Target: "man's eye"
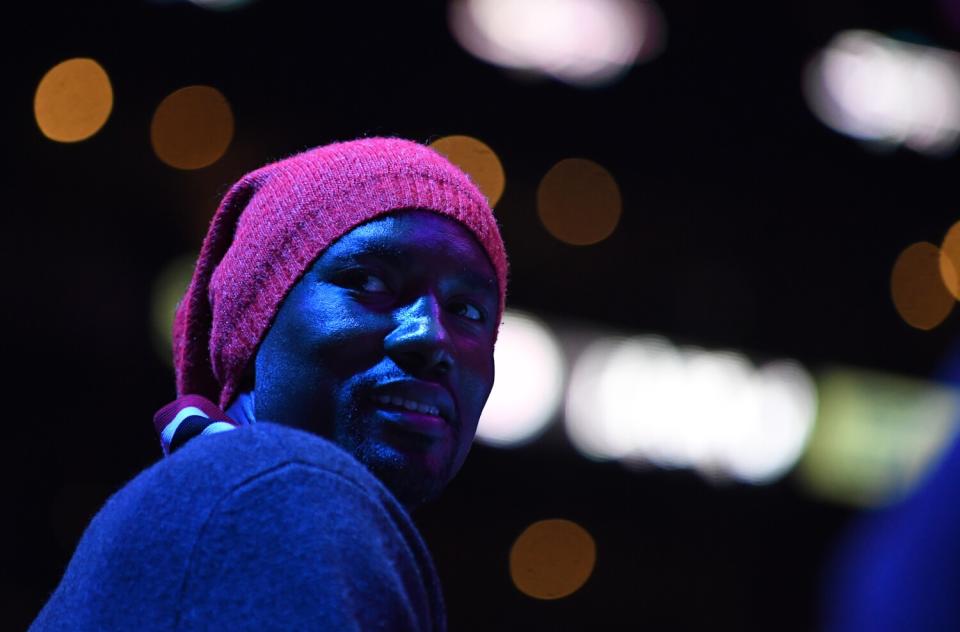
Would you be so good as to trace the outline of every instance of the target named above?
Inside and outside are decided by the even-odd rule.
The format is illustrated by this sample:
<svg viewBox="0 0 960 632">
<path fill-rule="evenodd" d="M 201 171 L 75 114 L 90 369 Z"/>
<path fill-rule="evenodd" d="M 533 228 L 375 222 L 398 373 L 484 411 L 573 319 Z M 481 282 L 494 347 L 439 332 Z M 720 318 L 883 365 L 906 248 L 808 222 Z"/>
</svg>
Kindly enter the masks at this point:
<svg viewBox="0 0 960 632">
<path fill-rule="evenodd" d="M 352 288 L 370 293 L 384 293 L 390 291 L 385 282 L 377 276 L 368 272 L 362 271 L 356 271 L 350 273 L 347 277 L 347 285 Z"/>
<path fill-rule="evenodd" d="M 484 317 L 483 312 L 478 308 L 472 304 L 463 302 L 464 303 L 455 303 L 453 306 L 453 311 L 457 314 L 465 317 L 471 320 L 478 321 L 482 321 Z"/>
</svg>

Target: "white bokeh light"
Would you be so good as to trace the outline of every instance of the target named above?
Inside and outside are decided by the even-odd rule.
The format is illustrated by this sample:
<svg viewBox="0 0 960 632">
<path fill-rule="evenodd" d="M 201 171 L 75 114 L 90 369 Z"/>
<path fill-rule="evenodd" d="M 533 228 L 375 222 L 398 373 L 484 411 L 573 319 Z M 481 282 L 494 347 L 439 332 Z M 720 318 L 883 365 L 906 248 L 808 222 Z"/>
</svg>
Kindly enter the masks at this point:
<svg viewBox="0 0 960 632">
<path fill-rule="evenodd" d="M 496 376 L 494 386 L 478 425 L 477 437 L 482 443 L 500 447 L 513 447 L 531 440 L 542 431 L 555 415 L 561 403 L 565 365 L 562 352 L 555 338 L 546 325 L 531 315 L 509 310 L 504 315 L 495 350 Z"/>
<path fill-rule="evenodd" d="M 449 6 L 449 20 L 453 35 L 464 48 L 477 57 L 502 67 L 539 72 L 575 85 L 590 86 L 608 83 L 625 73 L 632 64 L 654 57 L 662 48 L 664 23 L 659 11 L 651 1 L 625 0 L 452 0 Z"/>
<path fill-rule="evenodd" d="M 960 132 L 960 56 L 950 51 L 898 41 L 875 32 L 856 30 L 839 33 L 808 65 L 804 82 L 805 94 L 812 110 L 825 124 L 840 132 L 858 139 L 906 146 L 918 152 L 934 155 L 945 155 L 957 148 Z"/>
<path fill-rule="evenodd" d="M 677 376 L 676 389 L 683 392 L 678 394 L 671 425 L 683 452 L 666 455 L 679 465 L 694 468 L 710 476 L 727 476 L 736 456 L 723 448 L 729 445 L 735 445 L 740 438 L 731 440 L 745 424 L 749 424 L 758 414 L 759 394 L 753 379 L 753 367 L 744 356 L 730 352 L 709 352 L 699 349 L 685 349 L 684 373 Z"/>
<path fill-rule="evenodd" d="M 806 371 L 796 363 L 783 361 L 756 369 L 744 355 L 730 352 L 710 352 L 694 348 L 678 349 L 662 338 L 648 336 L 625 339 L 602 338 L 586 348 L 574 365 L 567 394 L 565 422 L 568 435 L 575 447 L 588 458 L 645 461 L 667 468 L 692 468 L 711 478 L 731 478 L 755 484 L 775 481 L 793 466 L 805 448 L 816 414 L 815 385 Z"/>
<path fill-rule="evenodd" d="M 572 443 L 584 456 L 596 460 L 605 460 L 624 456 L 631 443 L 624 441 L 616 442 L 608 426 L 614 426 L 611 420 L 615 418 L 613 414 L 599 409 L 600 405 L 607 401 L 617 401 L 612 399 L 602 399 L 597 396 L 600 391 L 601 376 L 610 354 L 616 346 L 617 341 L 612 339 L 600 339 L 591 344 L 577 359 L 573 365 L 567 389 L 565 408 L 565 423 L 568 436 Z"/>
<path fill-rule="evenodd" d="M 754 483 L 764 483 L 776 480 L 797 463 L 807 444 L 813 429 L 817 413 L 817 392 L 815 382 L 809 373 L 799 364 L 791 361 L 777 361 L 762 366 L 754 376 L 760 397 L 758 414 L 745 420 L 753 423 L 753 427 L 746 425 L 741 430 L 739 438 L 731 434 L 728 449 L 730 470 L 736 478 Z"/>
</svg>

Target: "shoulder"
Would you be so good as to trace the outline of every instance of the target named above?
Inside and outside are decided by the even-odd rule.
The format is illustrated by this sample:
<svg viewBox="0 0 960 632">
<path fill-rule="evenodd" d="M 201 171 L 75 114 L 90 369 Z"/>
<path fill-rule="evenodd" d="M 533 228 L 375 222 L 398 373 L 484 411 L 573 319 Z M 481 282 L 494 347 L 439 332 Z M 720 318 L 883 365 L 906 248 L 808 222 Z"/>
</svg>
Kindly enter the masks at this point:
<svg viewBox="0 0 960 632">
<path fill-rule="evenodd" d="M 207 484 L 231 486 L 286 464 L 298 463 L 315 467 L 346 478 L 363 487 L 386 491 L 375 477 L 350 455 L 329 440 L 308 432 L 271 423 L 261 422 L 234 430 L 197 437 L 175 453 L 144 472 L 144 478 L 151 483 L 157 480 L 189 478 L 193 486 L 204 483 L 194 478 L 196 471 L 205 471 Z"/>
<path fill-rule="evenodd" d="M 240 621 L 283 621 L 297 628 L 299 624 L 330 629 L 426 630 L 434 627 L 444 608 L 430 557 L 406 511 L 372 475 L 349 455 L 323 439 L 294 430 L 273 426 L 242 434 L 205 449 L 223 460 L 251 459 L 210 508 L 190 551 L 178 610 L 180 623 L 189 627 L 210 620 L 227 609 Z"/>
<path fill-rule="evenodd" d="M 385 487 L 348 453 L 318 436 L 273 424 L 264 423 L 196 438 L 177 452 L 146 469 L 110 498 L 87 528 L 59 586 L 38 619 L 37 629 L 56 629 L 57 622 L 89 629 L 118 629 L 132 621 L 152 621 L 145 629 L 169 629 L 176 626 L 177 613 L 213 616 L 217 602 L 232 594 L 240 611 L 254 605 L 264 612 L 272 612 L 250 589 L 236 593 L 216 586 L 221 582 L 257 585 L 263 595 L 273 595 L 279 605 L 307 592 L 303 583 L 336 586 L 326 573 L 357 569 L 347 585 L 377 577 L 390 584 L 390 578 L 378 574 L 383 567 L 373 556 L 386 555 L 422 586 L 414 592 L 433 594 L 432 563 L 409 517 Z M 287 587 L 287 601 L 268 587 Z"/>
<path fill-rule="evenodd" d="M 162 459 L 139 474 L 108 500 L 96 519 L 142 522 L 145 512 L 160 519 L 173 520 L 187 528 L 197 527 L 207 513 L 226 495 L 267 475 L 274 485 L 280 484 L 296 470 L 288 466 L 297 464 L 348 481 L 355 487 L 387 503 L 393 502 L 392 495 L 363 465 L 330 441 L 307 432 L 270 423 L 261 423 L 215 434 L 196 437 L 172 455 Z"/>
<path fill-rule="evenodd" d="M 313 511 L 310 524 L 315 525 L 352 512 L 378 513 L 388 517 L 391 522 L 409 523 L 409 517 L 390 492 L 359 462 L 332 442 L 307 432 L 270 423 L 261 423 L 196 439 L 160 464 L 155 475 L 145 477 L 145 487 L 155 490 L 172 486 L 182 490 L 186 486 L 192 499 L 201 499 L 206 514 L 205 529 L 216 519 L 242 511 L 249 514 L 246 519 L 257 521 L 266 519 L 283 520 Z"/>
<path fill-rule="evenodd" d="M 233 430 L 195 438 L 178 451 L 144 471 L 109 500 L 97 518 L 111 532 L 142 531 L 145 517 L 193 535 L 206 528 L 212 516 L 226 511 L 235 513 L 241 505 L 248 508 L 247 521 L 270 514 L 278 520 L 278 513 L 312 511 L 331 517 L 338 512 L 324 509 L 327 504 L 336 509 L 349 505 L 388 514 L 394 522 L 410 524 L 409 517 L 390 492 L 359 462 L 332 442 L 307 432 L 271 423 L 260 423 Z M 169 538 L 169 532 L 150 530 L 150 538 Z M 262 496 L 258 504 L 246 506 L 243 500 Z"/>
</svg>

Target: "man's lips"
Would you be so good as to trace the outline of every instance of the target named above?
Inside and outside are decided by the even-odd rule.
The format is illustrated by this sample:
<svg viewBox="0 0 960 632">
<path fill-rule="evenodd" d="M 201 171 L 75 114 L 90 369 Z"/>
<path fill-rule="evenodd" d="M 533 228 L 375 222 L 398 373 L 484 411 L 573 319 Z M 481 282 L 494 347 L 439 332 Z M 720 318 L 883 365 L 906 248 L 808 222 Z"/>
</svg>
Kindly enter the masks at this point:
<svg viewBox="0 0 960 632">
<path fill-rule="evenodd" d="M 440 409 L 436 405 L 419 401 L 415 399 L 410 399 L 396 395 L 378 394 L 373 396 L 374 401 L 386 408 L 425 414 L 430 416 L 441 417 Z"/>
<path fill-rule="evenodd" d="M 369 396 L 370 400 L 376 407 L 396 420 L 410 425 L 412 430 L 421 430 L 429 434 L 436 434 L 446 431 L 446 426 L 457 427 L 458 422 L 453 399 L 449 391 L 439 384 L 413 379 L 402 379 L 381 383 L 371 390 Z"/>
<path fill-rule="evenodd" d="M 446 420 L 437 415 L 397 407 L 391 403 L 384 403 L 373 400 L 378 413 L 392 424 L 396 424 L 399 429 L 432 438 L 439 438 L 445 435 L 449 430 L 449 425 Z"/>
</svg>

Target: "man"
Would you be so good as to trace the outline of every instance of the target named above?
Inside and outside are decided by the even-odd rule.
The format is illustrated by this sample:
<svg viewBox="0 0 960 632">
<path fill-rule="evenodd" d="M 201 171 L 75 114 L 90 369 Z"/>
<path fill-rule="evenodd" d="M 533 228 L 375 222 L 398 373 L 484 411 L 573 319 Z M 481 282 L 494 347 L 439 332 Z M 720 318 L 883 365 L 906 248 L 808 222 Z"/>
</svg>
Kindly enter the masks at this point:
<svg viewBox="0 0 960 632">
<path fill-rule="evenodd" d="M 445 630 L 442 598 L 430 557 L 406 511 L 438 495 L 463 464 L 494 379 L 493 350 L 506 296 L 507 260 L 490 205 L 469 178 L 434 151 L 406 140 L 373 138 L 321 147 L 267 166 L 244 177 L 228 192 L 212 221 L 189 288 L 176 313 L 174 355 L 179 399 L 157 414 L 163 447 L 171 456 L 143 472 L 107 502 L 86 531 L 59 587 L 34 623 L 34 630 L 192 629 Z"/>
</svg>

